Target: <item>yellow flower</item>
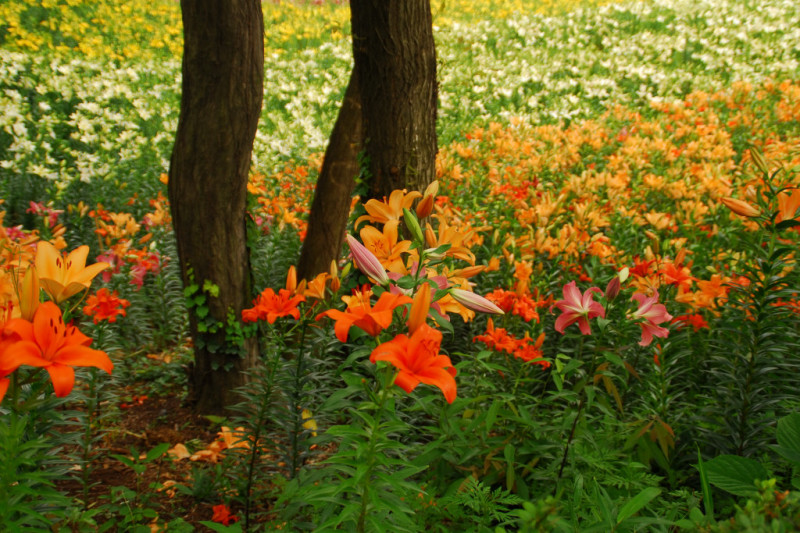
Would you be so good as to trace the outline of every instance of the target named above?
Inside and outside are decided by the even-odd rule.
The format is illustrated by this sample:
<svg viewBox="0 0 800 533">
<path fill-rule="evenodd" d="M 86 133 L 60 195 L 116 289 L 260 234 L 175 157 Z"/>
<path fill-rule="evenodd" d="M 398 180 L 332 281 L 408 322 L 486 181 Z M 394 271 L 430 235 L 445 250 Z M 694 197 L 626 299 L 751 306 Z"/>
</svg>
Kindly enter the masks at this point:
<svg viewBox="0 0 800 533">
<path fill-rule="evenodd" d="M 81 291 L 89 288 L 93 278 L 103 270 L 109 267 L 108 263 L 100 262 L 89 266 L 85 265 L 89 250 L 88 246 L 84 245 L 77 248 L 65 256 L 59 253 L 53 245 L 46 241 L 38 242 L 35 263 L 41 286 L 56 304 L 60 303 Z"/>
</svg>

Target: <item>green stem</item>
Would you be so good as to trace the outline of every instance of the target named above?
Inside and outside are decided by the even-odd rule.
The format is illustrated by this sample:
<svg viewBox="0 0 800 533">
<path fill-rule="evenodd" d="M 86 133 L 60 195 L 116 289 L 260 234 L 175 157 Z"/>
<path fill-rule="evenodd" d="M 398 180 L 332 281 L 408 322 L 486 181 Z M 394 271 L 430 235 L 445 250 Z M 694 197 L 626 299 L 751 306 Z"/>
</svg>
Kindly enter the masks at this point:
<svg viewBox="0 0 800 533">
<path fill-rule="evenodd" d="M 594 375 L 597 349 L 592 349 L 592 357 L 590 365 L 590 370 L 586 377 L 586 382 L 580 391 L 580 398 L 577 412 L 573 421 L 568 439 L 565 446 L 553 494 L 555 495 L 561 478 L 568 459 L 568 453 L 576 432 L 577 425 L 587 400 L 587 396 L 586 389 L 591 386 Z M 578 357 L 582 357 L 584 342 L 584 338 L 582 334 L 580 341 L 578 351 Z"/>
<path fill-rule="evenodd" d="M 266 379 L 267 385 L 266 390 L 262 389 L 258 391 L 261 393 L 261 402 L 253 434 L 253 441 L 251 444 L 249 462 L 247 472 L 247 480 L 244 493 L 245 506 L 244 513 L 244 531 L 248 531 L 250 524 L 250 516 L 252 500 L 252 489 L 254 481 L 256 462 L 259 456 L 260 447 L 258 443 L 261 435 L 261 431 L 265 424 L 271 398 L 274 379 L 281 361 L 281 357 L 280 353 L 276 353 L 273 358 L 272 365 L 268 367 L 266 378 L 262 378 L 262 374 L 259 371 L 258 380 Z M 270 331 L 269 338 L 282 338 L 275 331 L 273 326 L 268 324 Z"/>
<path fill-rule="evenodd" d="M 391 390 L 394 380 L 394 375 L 392 375 L 392 379 L 382 382 L 382 389 L 380 393 L 375 415 L 373 418 L 370 430 L 370 439 L 365 457 L 367 468 L 366 472 L 362 479 L 361 496 L 361 508 L 356 529 L 357 533 L 364 533 L 365 529 L 365 522 L 369 497 L 368 499 L 372 471 L 375 465 L 375 450 L 377 443 L 382 415 L 387 397 L 391 394 Z"/>
<path fill-rule="evenodd" d="M 295 476 L 300 467 L 299 462 L 299 435 L 302 429 L 302 408 L 300 404 L 300 400 L 302 395 L 302 380 L 304 356 L 304 345 L 307 322 L 304 320 L 302 325 L 300 341 L 296 358 L 296 363 L 294 385 L 291 398 L 292 403 L 291 408 L 294 414 L 294 426 L 290 435 L 291 449 L 291 469 L 289 475 L 291 480 Z"/>
</svg>

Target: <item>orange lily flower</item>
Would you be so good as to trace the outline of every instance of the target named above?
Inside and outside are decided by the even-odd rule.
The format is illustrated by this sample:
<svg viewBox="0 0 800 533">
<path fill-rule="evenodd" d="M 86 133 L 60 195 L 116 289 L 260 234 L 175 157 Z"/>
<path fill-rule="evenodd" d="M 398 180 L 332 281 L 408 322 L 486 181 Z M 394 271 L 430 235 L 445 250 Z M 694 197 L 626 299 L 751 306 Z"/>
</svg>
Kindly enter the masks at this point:
<svg viewBox="0 0 800 533">
<path fill-rule="evenodd" d="M 399 221 L 403 214 L 403 208 L 410 209 L 415 199 L 422 196 L 421 192 L 415 191 L 408 193 L 407 194 L 405 189 L 392 191 L 388 200 L 384 197 L 383 201 L 372 199 L 366 202 L 364 206 L 368 214 L 360 217 L 356 220 L 355 226 L 357 227 L 361 222 L 366 221 L 373 223 L 385 223 L 391 220 Z"/>
<path fill-rule="evenodd" d="M 89 266 L 85 266 L 89 248 L 85 245 L 80 246 L 65 256 L 59 253 L 53 245 L 46 241 L 38 242 L 35 263 L 40 282 L 43 288 L 57 304 L 65 300 L 81 291 L 89 288 L 93 278 L 103 270 L 109 267 L 109 263 L 99 262 Z"/>
<path fill-rule="evenodd" d="M 389 271 L 404 274 L 406 270 L 401 254 L 408 251 L 411 246 L 411 241 L 405 240 L 398 242 L 398 229 L 399 221 L 389 221 L 385 224 L 382 232 L 373 226 L 366 226 L 359 232 L 365 247 L 374 254 L 384 268 Z"/>
<path fill-rule="evenodd" d="M 427 247 L 434 248 L 447 244 L 452 245 L 449 249 L 445 251 L 445 255 L 461 259 L 467 261 L 470 265 L 474 265 L 475 261 L 475 255 L 463 244 L 474 236 L 474 230 L 469 230 L 465 233 L 460 233 L 456 227 L 448 225 L 443 217 L 439 217 L 438 237 L 430 225 L 427 226 L 425 234 Z"/>
<path fill-rule="evenodd" d="M 410 338 L 403 334 L 399 335 L 392 340 L 381 344 L 371 352 L 370 359 L 373 363 L 377 361 L 386 361 L 395 366 L 399 371 L 393 383 L 409 393 L 414 390 L 419 383 L 423 383 L 435 386 L 441 389 L 448 403 L 452 403 L 456 397 L 457 390 L 454 377 L 456 372 L 449 357 L 439 354 L 439 350 L 443 334 L 425 323 L 417 328 Z"/>
<path fill-rule="evenodd" d="M 327 281 L 331 274 L 324 272 L 319 274 L 314 278 L 308 282 L 303 294 L 306 298 L 312 298 L 320 300 L 324 300 L 326 295 L 326 289 Z"/>
<path fill-rule="evenodd" d="M 287 316 L 291 316 L 299 321 L 300 315 L 298 304 L 305 301 L 305 297 L 301 295 L 295 295 L 290 291 L 286 289 L 280 289 L 277 295 L 272 288 L 266 288 L 257 298 L 254 302 L 254 307 L 242 310 L 242 320 L 245 322 L 255 322 L 259 320 L 267 320 L 268 323 L 273 324 L 278 317 Z"/>
<path fill-rule="evenodd" d="M 788 190 L 778 195 L 778 201 L 779 211 L 775 221 L 777 222 L 794 219 L 797 210 L 800 209 L 800 189 L 794 189 Z"/>
<path fill-rule="evenodd" d="M 69 394 L 73 388 L 75 379 L 73 366 L 89 366 L 99 368 L 111 374 L 114 365 L 105 352 L 89 348 L 91 339 L 82 333 L 75 327 L 64 324 L 61 311 L 53 302 L 45 302 L 38 307 L 32 322 L 22 319 L 13 319 L 6 324 L 4 334 L 11 337 L 16 341 L 5 345 L 3 358 L 14 367 L 25 365 L 44 367 L 48 372 L 52 380 L 56 396 L 63 397 Z"/>
<path fill-rule="evenodd" d="M 361 299 L 351 300 L 346 311 L 330 309 L 319 314 L 317 320 L 324 316 L 335 319 L 335 333 L 340 342 L 346 343 L 350 327 L 354 325 L 374 337 L 391 324 L 394 308 L 413 301 L 409 296 L 393 294 L 387 291 L 381 295 L 373 308 L 369 299 Z"/>
</svg>

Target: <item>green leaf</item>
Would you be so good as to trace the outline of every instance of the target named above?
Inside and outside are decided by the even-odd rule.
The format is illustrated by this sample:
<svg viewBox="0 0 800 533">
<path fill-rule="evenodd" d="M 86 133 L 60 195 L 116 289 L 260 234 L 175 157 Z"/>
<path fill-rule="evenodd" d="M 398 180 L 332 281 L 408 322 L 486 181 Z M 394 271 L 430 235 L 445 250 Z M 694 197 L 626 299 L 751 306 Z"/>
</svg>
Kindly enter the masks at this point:
<svg viewBox="0 0 800 533">
<path fill-rule="evenodd" d="M 165 454 L 170 447 L 170 443 L 161 443 L 149 451 L 146 456 L 145 459 L 146 462 L 151 462 L 159 458 Z"/>
<path fill-rule="evenodd" d="M 454 330 L 453 326 L 449 320 L 445 318 L 435 310 L 431 308 L 430 313 L 433 317 L 435 321 L 439 326 L 439 327 L 448 332 L 452 335 L 454 335 Z"/>
<path fill-rule="evenodd" d="M 492 426 L 493 426 L 498 414 L 499 410 L 503 403 L 500 399 L 495 399 L 489 409 L 487 413 L 485 422 L 486 430 L 487 435 L 491 430 Z"/>
<path fill-rule="evenodd" d="M 214 531 L 221 533 L 237 533 L 242 531 L 242 528 L 238 521 L 228 526 L 221 524 L 209 521 L 200 521 L 200 525 L 201 524 L 205 526 Z"/>
<path fill-rule="evenodd" d="M 515 482 L 515 471 L 514 467 L 515 463 L 515 447 L 510 443 L 505 446 L 504 451 L 504 457 L 506 461 L 506 487 L 509 491 L 513 489 Z"/>
<path fill-rule="evenodd" d="M 800 413 L 793 413 L 778 420 L 776 435 L 779 446 L 786 449 L 800 454 Z"/>
<path fill-rule="evenodd" d="M 737 496 L 748 496 L 758 491 L 754 481 L 768 479 L 769 475 L 764 467 L 755 460 L 734 455 L 721 455 L 705 463 L 705 469 L 708 475 L 709 482 L 717 487 Z"/>
<path fill-rule="evenodd" d="M 209 294 L 213 297 L 217 298 L 219 295 L 219 290 L 220 292 L 219 286 L 215 284 L 209 280 L 205 280 L 203 284 L 203 291 Z"/>
<path fill-rule="evenodd" d="M 616 521 L 617 526 L 647 505 L 650 501 L 656 497 L 661 493 L 661 489 L 654 487 L 648 487 L 644 489 L 630 500 L 619 510 Z"/>
<path fill-rule="evenodd" d="M 697 451 L 698 457 L 698 463 L 697 468 L 700 475 L 704 507 L 706 516 L 713 519 L 714 514 L 712 493 L 710 488 L 707 471 L 698 447 Z"/>
</svg>

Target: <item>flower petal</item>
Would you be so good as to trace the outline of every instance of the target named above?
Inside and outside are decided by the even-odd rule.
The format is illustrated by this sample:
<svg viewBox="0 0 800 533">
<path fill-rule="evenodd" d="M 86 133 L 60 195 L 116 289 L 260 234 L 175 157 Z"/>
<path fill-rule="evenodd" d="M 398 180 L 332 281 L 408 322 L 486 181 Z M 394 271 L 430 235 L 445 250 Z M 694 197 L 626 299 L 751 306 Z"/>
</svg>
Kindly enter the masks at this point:
<svg viewBox="0 0 800 533">
<path fill-rule="evenodd" d="M 59 397 L 64 397 L 68 395 L 74 386 L 74 371 L 72 367 L 60 364 L 52 364 L 46 367 L 46 368 L 52 380 L 56 396 Z"/>
<path fill-rule="evenodd" d="M 113 363 L 105 352 L 97 350 L 81 345 L 70 345 L 60 349 L 53 362 L 70 366 L 95 367 L 103 370 L 109 374 L 113 371 Z"/>
</svg>

